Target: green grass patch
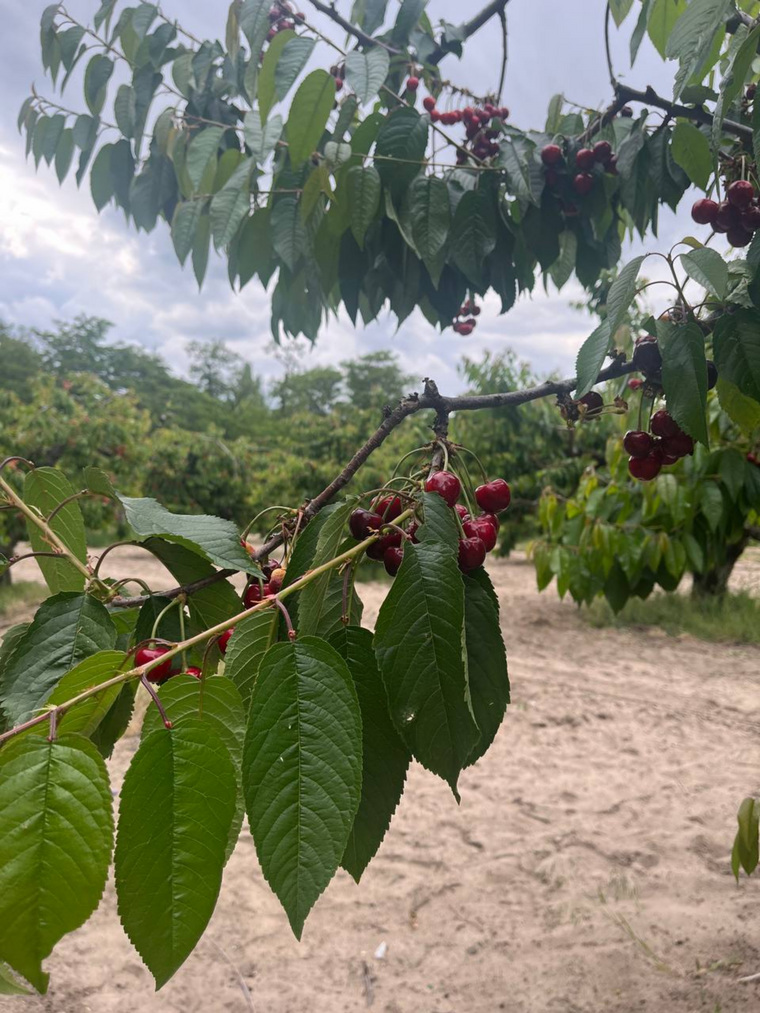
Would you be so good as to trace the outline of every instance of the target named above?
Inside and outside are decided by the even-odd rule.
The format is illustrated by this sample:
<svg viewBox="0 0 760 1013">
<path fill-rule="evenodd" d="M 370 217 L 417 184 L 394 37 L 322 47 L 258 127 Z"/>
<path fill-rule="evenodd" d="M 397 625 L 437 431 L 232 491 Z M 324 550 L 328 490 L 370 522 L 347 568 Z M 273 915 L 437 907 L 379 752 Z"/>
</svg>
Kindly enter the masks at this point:
<svg viewBox="0 0 760 1013">
<path fill-rule="evenodd" d="M 583 611 L 586 621 L 595 628 L 612 627 L 618 628 L 645 627 L 659 627 L 672 636 L 686 633 L 702 640 L 725 643 L 760 644 L 760 600 L 744 592 L 735 594 L 727 594 L 723 599 L 709 600 L 696 600 L 684 594 L 655 594 L 645 601 L 632 598 L 617 616 L 606 601 L 597 599 L 588 610 Z"/>
<path fill-rule="evenodd" d="M 11 612 L 16 611 L 26 606 L 35 606 L 43 600 L 46 594 L 46 587 L 39 583 L 22 581 L 6 585 L 0 585 L 0 616 L 4 616 Z"/>
</svg>

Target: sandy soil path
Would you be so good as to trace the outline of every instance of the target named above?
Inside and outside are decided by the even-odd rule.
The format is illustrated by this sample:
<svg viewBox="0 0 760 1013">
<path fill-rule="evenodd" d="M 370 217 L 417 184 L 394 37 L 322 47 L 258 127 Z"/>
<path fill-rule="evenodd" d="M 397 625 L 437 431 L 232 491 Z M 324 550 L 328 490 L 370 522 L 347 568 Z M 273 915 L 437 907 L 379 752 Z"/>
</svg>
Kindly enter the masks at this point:
<svg viewBox="0 0 760 1013">
<path fill-rule="evenodd" d="M 463 803 L 458 809 L 445 785 L 416 767 L 388 836 L 360 888 L 341 872 L 310 916 L 301 945 L 291 937 L 284 914 L 260 875 L 251 838 L 245 830 L 226 871 L 221 897 L 206 937 L 174 979 L 158 994 L 118 924 L 112 885 L 91 922 L 62 943 L 48 963 L 53 985 L 46 998 L 0 1001 L 0 1010 L 57 1013 L 200 1013 L 249 1010 L 238 979 L 246 981 L 256 1013 L 357 1013 L 370 1007 L 380 1013 L 699 1013 L 740 1013 L 760 1009 L 760 984 L 737 980 L 760 970 L 760 878 L 735 885 L 728 865 L 738 803 L 747 794 L 760 792 L 760 649 L 712 645 L 653 632 L 589 629 L 572 605 L 535 592 L 533 569 L 518 557 L 491 567 L 502 605 L 515 702 L 487 759 L 461 779 Z M 117 789 L 137 740 L 123 740 L 110 767 Z M 383 590 L 369 584 L 362 590 L 372 622 Z M 736 575 L 739 583 L 757 588 L 759 569 L 749 563 Z"/>
</svg>

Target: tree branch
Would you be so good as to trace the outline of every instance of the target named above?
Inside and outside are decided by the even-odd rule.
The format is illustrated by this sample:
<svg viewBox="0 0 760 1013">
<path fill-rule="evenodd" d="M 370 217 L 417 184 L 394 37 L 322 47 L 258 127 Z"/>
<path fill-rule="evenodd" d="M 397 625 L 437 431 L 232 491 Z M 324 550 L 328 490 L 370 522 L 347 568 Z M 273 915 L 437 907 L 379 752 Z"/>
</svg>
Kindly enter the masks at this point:
<svg viewBox="0 0 760 1013">
<path fill-rule="evenodd" d="M 434 429 L 438 438 L 446 438 L 448 417 L 455 411 L 470 411 L 520 405 L 554 395 L 568 395 L 577 385 L 577 377 L 556 381 L 549 381 L 534 387 L 522 390 L 482 395 L 468 395 L 449 397 L 441 395 L 434 381 L 426 379 L 423 395 L 414 393 L 401 400 L 395 409 L 387 408 L 384 419 L 378 428 L 330 484 L 313 499 L 305 504 L 302 511 L 302 524 L 307 523 L 341 491 L 345 488 L 371 455 L 405 419 L 423 410 L 433 410 L 436 414 Z M 234 575 L 238 571 L 223 570 L 193 583 L 155 592 L 158 597 L 175 598 L 181 594 L 191 595 L 195 592 Z M 616 361 L 599 374 L 596 382 L 601 383 L 637 371 L 633 364 Z M 264 560 L 284 542 L 283 534 L 276 534 L 251 557 L 258 562 Z M 117 597 L 108 603 L 117 607 L 135 607 L 145 603 L 148 595 L 129 598 Z"/>
<path fill-rule="evenodd" d="M 364 32 L 351 22 L 345 19 L 336 9 L 334 3 L 329 4 L 316 0 L 308 0 L 313 7 L 325 15 L 364 45 L 370 47 L 379 46 L 385 49 L 392 55 L 397 55 L 400 51 L 373 37 Z"/>
<path fill-rule="evenodd" d="M 478 31 L 494 17 L 503 13 L 510 0 L 490 0 L 492 1 L 470 20 L 461 25 L 464 42 Z M 449 52 L 440 46 L 435 49 L 426 62 L 436 66 Z"/>
</svg>

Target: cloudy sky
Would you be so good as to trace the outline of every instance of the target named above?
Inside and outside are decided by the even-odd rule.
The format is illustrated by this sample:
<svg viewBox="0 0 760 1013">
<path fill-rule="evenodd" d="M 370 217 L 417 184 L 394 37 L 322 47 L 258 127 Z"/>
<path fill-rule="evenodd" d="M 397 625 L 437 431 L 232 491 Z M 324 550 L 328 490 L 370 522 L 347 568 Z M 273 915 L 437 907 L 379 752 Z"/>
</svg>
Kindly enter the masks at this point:
<svg viewBox="0 0 760 1013">
<path fill-rule="evenodd" d="M 221 338 L 253 364 L 256 373 L 271 378 L 283 370 L 270 345 L 268 295 L 253 282 L 239 295 L 230 290 L 223 261 L 213 255 L 204 289 L 199 295 L 192 274 L 178 266 L 166 227 L 137 236 L 113 208 L 97 215 L 85 183 L 80 192 L 71 178 L 60 188 L 53 170 L 24 161 L 23 143 L 16 130 L 16 114 L 33 81 L 44 95 L 53 91 L 40 66 L 38 20 L 47 0 L 1 0 L 4 18 L 0 87 L 3 99 L 0 115 L 0 320 L 16 325 L 41 328 L 83 312 L 112 320 L 114 340 L 140 343 L 161 353 L 180 374 L 187 368 L 185 346 L 189 340 Z M 442 389 L 453 392 L 461 386 L 455 368 L 460 355 L 512 347 L 539 372 L 572 373 L 576 351 L 593 326 L 588 317 L 569 306 L 580 290 L 571 283 L 561 292 L 524 298 L 510 314 L 499 317 L 497 300 L 487 300 L 479 327 L 466 344 L 449 330 L 442 337 L 417 313 L 397 334 L 390 317 L 356 331 L 347 319 L 331 322 L 304 360 L 307 365 L 323 364 L 382 348 L 397 350 L 405 370 L 414 375 L 436 377 Z M 610 101 L 603 38 L 605 0 L 512 0 L 508 9 L 510 55 L 504 99 L 519 127 L 543 126 L 550 96 L 563 91 L 569 100 L 597 109 Z M 487 27 L 471 42 L 461 66 L 450 56 L 443 68 L 478 93 L 494 88 L 499 78 L 501 44 L 498 30 Z M 673 74 L 646 41 L 633 71 L 629 69 L 628 44 L 634 16 L 612 40 L 617 76 L 640 87 L 651 84 L 667 95 Z M 163 10 L 198 35 L 213 38 L 223 34 L 226 3 L 201 0 L 164 0 Z M 428 10 L 434 20 L 458 21 L 478 10 L 481 4 L 456 0 L 430 0 Z M 678 216 L 663 215 L 658 247 L 667 247 L 690 231 L 686 199 Z M 81 18 L 91 18 L 98 0 L 71 0 L 68 10 Z M 65 98 L 82 104 L 81 93 L 72 82 Z M 340 0 L 337 7 L 348 14 L 351 0 Z"/>
</svg>

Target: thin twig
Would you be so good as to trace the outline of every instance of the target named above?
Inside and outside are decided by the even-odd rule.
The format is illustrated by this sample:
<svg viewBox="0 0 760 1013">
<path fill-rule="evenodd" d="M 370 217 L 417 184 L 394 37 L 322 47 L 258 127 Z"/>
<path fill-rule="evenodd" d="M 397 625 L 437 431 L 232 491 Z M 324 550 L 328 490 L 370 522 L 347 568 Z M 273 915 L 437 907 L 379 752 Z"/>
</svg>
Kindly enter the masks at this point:
<svg viewBox="0 0 760 1013">
<path fill-rule="evenodd" d="M 342 28 L 350 35 L 357 39 L 363 45 L 369 47 L 379 46 L 387 51 L 392 55 L 398 55 L 401 51 L 388 45 L 384 42 L 367 34 L 351 22 L 345 19 L 337 10 L 334 4 L 327 4 L 317 0 L 309 0 L 312 6 L 325 15 Z"/>
<path fill-rule="evenodd" d="M 501 103 L 502 100 L 506 77 L 508 58 L 508 28 L 505 8 L 498 11 L 502 29 L 502 61 L 500 77 L 498 89 L 498 98 Z"/>
<path fill-rule="evenodd" d="M 493 18 L 505 9 L 510 0 L 493 0 L 469 21 L 464 23 L 461 27 L 464 42 L 477 32 Z M 447 51 L 439 46 L 427 60 L 428 64 L 436 65 L 447 55 Z"/>
<path fill-rule="evenodd" d="M 611 10 L 609 0 L 606 6 L 605 19 L 605 47 L 608 70 L 610 82 L 614 91 L 617 91 L 618 84 L 613 65 L 611 52 L 610 33 Z"/>
</svg>

